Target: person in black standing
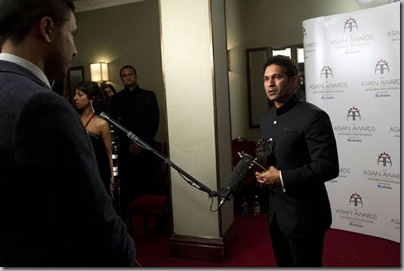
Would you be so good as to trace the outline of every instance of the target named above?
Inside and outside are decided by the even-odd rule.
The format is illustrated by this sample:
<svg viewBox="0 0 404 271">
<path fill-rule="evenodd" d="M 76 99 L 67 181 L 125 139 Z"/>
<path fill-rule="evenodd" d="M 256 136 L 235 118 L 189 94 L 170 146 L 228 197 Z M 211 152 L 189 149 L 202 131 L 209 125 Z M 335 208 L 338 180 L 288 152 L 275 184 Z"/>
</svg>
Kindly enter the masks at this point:
<svg viewBox="0 0 404 271">
<path fill-rule="evenodd" d="M 154 138 L 159 125 L 159 109 L 155 93 L 149 90 L 143 89 L 137 84 L 137 75 L 136 70 L 133 66 L 125 65 L 120 70 L 120 75 L 124 88 L 111 98 L 110 111 L 112 117 L 147 144 L 154 148 L 155 139 Z M 153 191 L 154 180 L 150 173 L 155 171 L 156 163 L 156 157 L 152 152 L 143 148 L 129 138 L 121 131 L 117 130 L 119 141 L 118 170 L 118 174 L 121 185 L 121 203 L 122 217 L 125 218 L 125 211 L 130 202 L 141 195 Z"/>
<path fill-rule="evenodd" d="M 264 65 L 264 89 L 269 100 L 275 105 L 263 113 L 261 120 L 261 129 L 263 138 L 272 142 L 272 153 L 268 158 L 268 170 L 254 173 L 257 181 L 269 186 L 269 218 L 271 239 L 276 261 L 278 267 L 322 267 L 323 244 L 325 235 L 331 224 L 332 219 L 329 199 L 325 186 L 325 182 L 337 177 L 339 173 L 339 167 L 337 147 L 330 118 L 326 112 L 313 104 L 300 100 L 296 92 L 298 83 L 298 69 L 295 61 L 285 56 L 278 55 L 268 58 Z"/>
</svg>

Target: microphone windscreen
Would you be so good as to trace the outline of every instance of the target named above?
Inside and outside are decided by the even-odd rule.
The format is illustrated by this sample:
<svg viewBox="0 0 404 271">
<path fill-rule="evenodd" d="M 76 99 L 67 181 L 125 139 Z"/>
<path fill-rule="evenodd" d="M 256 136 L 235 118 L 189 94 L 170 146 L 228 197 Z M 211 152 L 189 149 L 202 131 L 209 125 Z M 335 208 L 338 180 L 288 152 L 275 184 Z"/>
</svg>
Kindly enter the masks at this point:
<svg viewBox="0 0 404 271">
<path fill-rule="evenodd" d="M 245 180 L 249 177 L 252 172 L 250 169 L 250 164 L 246 161 L 243 159 L 241 159 L 236 166 L 230 177 L 228 184 L 229 187 L 236 193 L 239 191 L 243 184 Z"/>
</svg>

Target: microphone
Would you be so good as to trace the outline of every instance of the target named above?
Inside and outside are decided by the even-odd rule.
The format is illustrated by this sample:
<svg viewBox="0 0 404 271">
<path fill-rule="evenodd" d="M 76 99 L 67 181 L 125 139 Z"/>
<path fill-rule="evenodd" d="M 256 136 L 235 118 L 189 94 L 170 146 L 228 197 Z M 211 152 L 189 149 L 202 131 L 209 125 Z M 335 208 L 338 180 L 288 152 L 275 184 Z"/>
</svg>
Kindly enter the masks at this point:
<svg viewBox="0 0 404 271">
<path fill-rule="evenodd" d="M 240 189 L 243 184 L 243 181 L 249 177 L 249 176 L 252 172 L 250 169 L 250 165 L 245 159 L 241 159 L 238 163 L 231 175 L 228 182 L 227 183 L 220 191 L 221 200 L 219 204 L 219 208 L 223 205 L 225 201 L 228 201 L 231 197 L 232 194 L 236 194 Z"/>
</svg>

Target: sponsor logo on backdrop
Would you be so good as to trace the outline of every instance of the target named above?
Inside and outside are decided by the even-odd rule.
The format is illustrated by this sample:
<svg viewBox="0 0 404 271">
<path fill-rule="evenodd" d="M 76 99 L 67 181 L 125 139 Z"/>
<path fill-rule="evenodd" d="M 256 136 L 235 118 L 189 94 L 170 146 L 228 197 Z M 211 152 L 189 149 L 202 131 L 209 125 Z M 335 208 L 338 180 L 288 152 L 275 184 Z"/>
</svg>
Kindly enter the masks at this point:
<svg viewBox="0 0 404 271">
<path fill-rule="evenodd" d="M 352 121 L 361 120 L 360 110 L 358 108 L 354 107 L 353 107 L 348 110 L 347 118 L 348 120 L 351 119 Z"/>
<path fill-rule="evenodd" d="M 360 86 L 366 91 L 370 91 L 375 92 L 375 98 L 388 98 L 392 96 L 392 91 L 398 91 L 400 88 L 400 78 L 388 78 L 391 71 L 388 61 L 384 59 L 379 60 L 375 61 L 374 68 L 374 72 L 375 76 L 373 79 L 365 80 L 361 81 Z"/>
<path fill-rule="evenodd" d="M 381 166 L 386 167 L 388 164 L 391 168 L 392 166 L 391 156 L 388 153 L 384 152 L 382 153 L 380 153 L 378 157 L 377 164 L 379 165 L 383 165 Z"/>
<path fill-rule="evenodd" d="M 351 169 L 349 168 L 340 168 L 339 171 L 338 179 L 343 178 L 349 178 L 349 176 L 351 173 Z M 337 182 L 337 179 L 333 179 L 335 180 L 331 180 L 330 182 Z"/>
<path fill-rule="evenodd" d="M 400 222 L 400 218 L 397 218 L 393 217 L 392 219 L 391 217 L 390 223 L 394 225 L 394 228 L 400 230 L 400 226 L 401 226 Z"/>
<path fill-rule="evenodd" d="M 376 125 L 364 125 L 360 124 L 361 120 L 362 120 L 362 116 L 358 107 L 352 106 L 347 111 L 347 115 L 346 115 L 348 123 L 343 125 L 335 125 L 333 129 L 336 134 L 340 136 L 344 136 L 347 137 L 347 142 L 354 143 L 360 143 L 364 141 L 364 137 L 372 136 L 376 131 Z"/>
<path fill-rule="evenodd" d="M 308 91 L 310 91 L 314 94 L 320 94 L 322 99 L 328 100 L 335 99 L 334 93 L 340 93 L 344 92 L 347 87 L 348 89 L 348 83 L 346 82 L 335 82 L 332 80 L 334 76 L 334 73 L 332 67 L 328 65 L 326 65 L 321 68 L 319 78 L 323 81 L 318 83 L 308 85 Z"/>
<path fill-rule="evenodd" d="M 356 207 L 358 207 L 358 205 L 363 206 L 362 198 L 359 194 L 355 193 L 351 195 L 349 201 L 350 206 L 352 204 Z"/>
<path fill-rule="evenodd" d="M 393 135 L 393 137 L 396 137 L 400 138 L 400 131 L 401 131 L 400 127 L 396 126 L 391 126 L 389 129 L 389 133 Z"/>
<path fill-rule="evenodd" d="M 331 67 L 329 66 L 323 66 L 323 68 L 322 68 L 320 77 L 323 79 L 328 79 L 333 77 L 333 72 Z"/>
<path fill-rule="evenodd" d="M 305 27 L 302 28 L 302 29 L 304 44 L 304 49 L 305 59 L 307 59 L 306 54 L 314 53 L 318 47 L 319 43 L 316 41 L 306 41 L 307 37 L 307 31 Z"/>
<path fill-rule="evenodd" d="M 349 178 L 349 176 L 351 173 L 351 169 L 349 168 L 340 168 L 339 171 L 339 176 L 338 174 L 337 178 L 330 180 L 329 183 L 338 183 L 339 180 L 341 180 L 341 178 Z"/>
<path fill-rule="evenodd" d="M 377 185 L 377 188 L 382 189 L 393 190 L 397 187 L 392 185 L 396 184 L 400 184 L 400 173 L 395 172 L 396 168 L 399 168 L 399 166 L 393 167 L 393 159 L 390 154 L 389 154 L 384 151 L 377 155 L 376 163 L 377 169 L 365 169 L 362 174 L 370 181 L 376 181 Z"/>
<path fill-rule="evenodd" d="M 345 21 L 344 30 L 344 32 L 348 32 L 346 31 L 352 32 L 353 30 L 357 31 L 358 29 L 358 25 L 355 19 L 351 18 L 350 18 Z"/>
<path fill-rule="evenodd" d="M 378 61 L 377 61 L 375 65 L 375 74 L 380 74 L 382 75 L 386 73 L 386 72 L 389 73 L 390 71 L 390 69 L 387 61 L 382 59 Z"/>
<path fill-rule="evenodd" d="M 355 192 L 349 196 L 348 205 L 346 208 L 340 208 L 336 209 L 336 215 L 342 219 L 347 220 L 348 225 L 352 227 L 359 228 L 363 228 L 367 225 L 372 224 L 378 219 L 377 214 L 368 212 L 363 209 L 364 203 L 361 195 Z"/>
<path fill-rule="evenodd" d="M 400 30 L 398 29 L 393 29 L 388 31 L 386 36 L 388 37 L 386 38 L 391 38 L 391 41 L 400 41 Z"/>
<path fill-rule="evenodd" d="M 342 31 L 339 36 L 338 33 L 329 33 L 335 37 L 330 40 L 330 45 L 336 49 L 344 50 L 344 54 L 348 55 L 352 54 L 356 54 L 360 53 L 360 48 L 365 46 L 369 46 L 371 42 L 374 38 L 372 33 L 359 33 L 359 25 L 356 19 L 351 17 L 346 19 L 343 26 Z"/>
<path fill-rule="evenodd" d="M 393 188 L 390 184 L 386 183 L 378 183 L 377 186 L 378 189 L 393 190 Z"/>
</svg>

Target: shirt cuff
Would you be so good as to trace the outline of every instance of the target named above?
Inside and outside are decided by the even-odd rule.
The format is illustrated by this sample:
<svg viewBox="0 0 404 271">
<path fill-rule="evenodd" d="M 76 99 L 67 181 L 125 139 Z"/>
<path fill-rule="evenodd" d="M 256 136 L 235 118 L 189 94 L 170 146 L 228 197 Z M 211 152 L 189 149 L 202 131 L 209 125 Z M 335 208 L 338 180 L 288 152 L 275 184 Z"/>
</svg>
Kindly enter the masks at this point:
<svg viewBox="0 0 404 271">
<path fill-rule="evenodd" d="M 286 192 L 286 188 L 285 190 L 282 174 L 280 170 L 279 173 L 280 177 L 280 181 L 283 192 Z"/>
</svg>

